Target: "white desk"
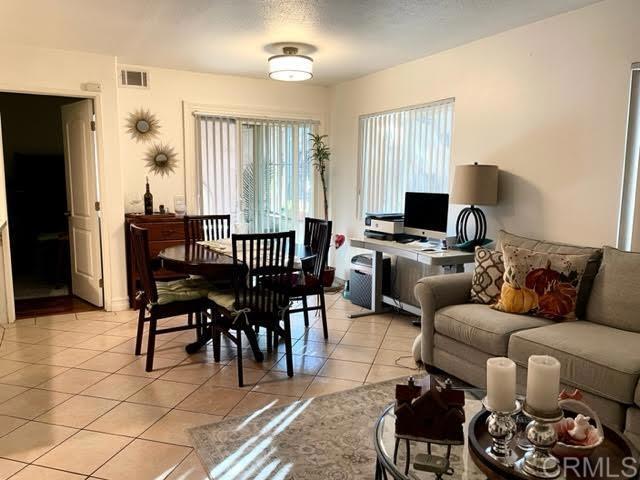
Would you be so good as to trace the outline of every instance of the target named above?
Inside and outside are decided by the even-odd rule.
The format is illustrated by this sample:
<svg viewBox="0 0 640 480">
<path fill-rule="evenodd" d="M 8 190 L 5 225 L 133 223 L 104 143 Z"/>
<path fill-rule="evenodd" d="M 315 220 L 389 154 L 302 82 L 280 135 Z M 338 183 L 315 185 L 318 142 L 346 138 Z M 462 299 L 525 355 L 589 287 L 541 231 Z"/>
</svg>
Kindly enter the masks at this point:
<svg viewBox="0 0 640 480">
<path fill-rule="evenodd" d="M 457 273 L 464 271 L 464 264 L 473 263 L 475 256 L 473 252 L 465 252 L 451 249 L 447 250 L 425 251 L 430 246 L 425 243 L 414 242 L 406 244 L 402 244 L 394 241 L 379 240 L 362 236 L 350 238 L 350 245 L 357 248 L 372 250 L 372 275 L 371 310 L 349 315 L 353 318 L 386 312 L 382 305 L 385 303 L 397 306 L 416 315 L 420 315 L 420 310 L 412 305 L 401 302 L 382 294 L 382 259 L 384 253 L 409 259 L 423 264 L 437 266 L 450 266 L 455 267 Z"/>
</svg>

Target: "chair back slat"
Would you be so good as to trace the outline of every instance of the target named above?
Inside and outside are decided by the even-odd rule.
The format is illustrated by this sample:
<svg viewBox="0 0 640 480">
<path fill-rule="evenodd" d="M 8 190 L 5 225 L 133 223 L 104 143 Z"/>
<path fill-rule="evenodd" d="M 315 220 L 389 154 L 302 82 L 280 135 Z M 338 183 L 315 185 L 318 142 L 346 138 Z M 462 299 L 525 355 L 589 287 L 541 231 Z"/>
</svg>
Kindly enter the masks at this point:
<svg viewBox="0 0 640 480">
<path fill-rule="evenodd" d="M 184 215 L 184 222 L 185 241 L 188 243 L 199 241 L 212 241 L 230 237 L 230 231 L 231 215 L 204 215 L 190 216 Z"/>
<path fill-rule="evenodd" d="M 250 308 L 253 312 L 257 312 L 276 315 L 279 309 L 287 304 L 289 300 L 285 289 L 272 287 L 276 285 L 285 285 L 291 281 L 293 267 L 295 244 L 295 231 L 291 232 L 232 235 L 233 264 L 237 266 L 234 281 L 234 286 L 237 308 Z"/>
<path fill-rule="evenodd" d="M 140 280 L 141 286 L 146 302 L 154 303 L 157 302 L 158 297 L 155 280 L 152 268 L 148 237 L 148 230 L 132 224 L 130 227 L 133 257 L 134 255 L 136 269 Z"/>
<path fill-rule="evenodd" d="M 321 244 L 320 233 L 319 229 L 322 224 L 328 224 L 328 241 L 326 244 L 327 256 L 332 232 L 332 221 L 331 221 L 309 217 L 305 217 L 304 236 L 304 245 L 312 248 L 313 251 L 317 251 L 318 246 Z"/>
<path fill-rule="evenodd" d="M 315 248 L 316 257 L 314 263 L 313 274 L 317 279 L 321 279 L 326 266 L 327 265 L 331 234 L 331 222 L 323 222 L 316 225 L 317 244 Z"/>
</svg>

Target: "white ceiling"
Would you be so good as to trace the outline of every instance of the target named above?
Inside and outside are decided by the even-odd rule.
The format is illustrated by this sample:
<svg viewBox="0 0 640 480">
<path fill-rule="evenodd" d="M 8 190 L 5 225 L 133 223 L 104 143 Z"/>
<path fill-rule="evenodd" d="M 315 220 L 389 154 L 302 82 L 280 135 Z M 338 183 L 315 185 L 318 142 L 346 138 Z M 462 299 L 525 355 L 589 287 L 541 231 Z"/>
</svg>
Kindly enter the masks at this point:
<svg viewBox="0 0 640 480">
<path fill-rule="evenodd" d="M 597 0 L 1 0 L 0 5 L 0 41 L 44 47 L 117 55 L 121 63 L 148 65 L 205 72 L 243 75 L 264 78 L 271 44 L 278 42 L 302 42 L 315 46 L 315 83 L 330 84 L 360 76 L 535 21 L 588 5 Z"/>
</svg>

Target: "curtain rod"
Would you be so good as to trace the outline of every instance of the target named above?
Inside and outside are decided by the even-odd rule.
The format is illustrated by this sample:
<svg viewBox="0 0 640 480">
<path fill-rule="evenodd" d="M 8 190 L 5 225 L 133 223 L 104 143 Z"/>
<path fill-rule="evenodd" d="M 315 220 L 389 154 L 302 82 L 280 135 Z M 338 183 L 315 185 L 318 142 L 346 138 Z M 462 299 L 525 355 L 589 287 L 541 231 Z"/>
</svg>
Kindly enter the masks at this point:
<svg viewBox="0 0 640 480">
<path fill-rule="evenodd" d="M 264 121 L 288 123 L 297 123 L 320 124 L 320 120 L 315 120 L 303 118 L 287 118 L 260 116 L 249 116 L 225 114 L 216 114 L 208 112 L 194 111 L 192 116 L 199 117 L 222 118 L 236 120 L 254 121 L 259 122 Z"/>
<path fill-rule="evenodd" d="M 421 109 L 431 107 L 435 107 L 443 105 L 451 104 L 455 104 L 455 97 L 444 99 L 436 101 L 423 104 L 401 107 L 394 109 L 365 114 L 359 116 L 359 119 L 364 119 L 380 115 L 409 111 Z"/>
</svg>

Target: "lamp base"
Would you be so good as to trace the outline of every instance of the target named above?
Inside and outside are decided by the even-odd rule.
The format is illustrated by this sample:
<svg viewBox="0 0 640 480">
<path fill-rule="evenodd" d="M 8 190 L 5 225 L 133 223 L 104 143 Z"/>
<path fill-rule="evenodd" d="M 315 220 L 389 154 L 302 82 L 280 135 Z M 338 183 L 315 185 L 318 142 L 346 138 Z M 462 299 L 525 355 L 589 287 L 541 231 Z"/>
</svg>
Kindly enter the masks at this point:
<svg viewBox="0 0 640 480">
<path fill-rule="evenodd" d="M 487 226 L 487 222 L 484 213 L 478 208 L 472 205 L 463 209 L 458 216 L 456 223 L 456 235 L 458 245 L 462 244 L 471 251 L 477 246 L 485 245 Z M 468 230 L 469 224 L 469 220 L 472 216 L 475 224 L 474 235 L 470 237 Z"/>
</svg>

